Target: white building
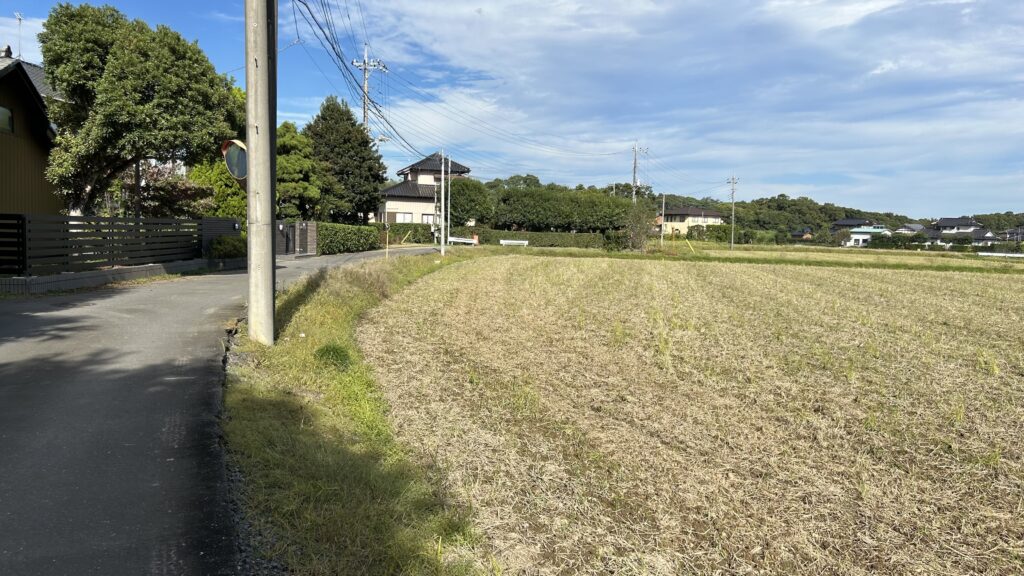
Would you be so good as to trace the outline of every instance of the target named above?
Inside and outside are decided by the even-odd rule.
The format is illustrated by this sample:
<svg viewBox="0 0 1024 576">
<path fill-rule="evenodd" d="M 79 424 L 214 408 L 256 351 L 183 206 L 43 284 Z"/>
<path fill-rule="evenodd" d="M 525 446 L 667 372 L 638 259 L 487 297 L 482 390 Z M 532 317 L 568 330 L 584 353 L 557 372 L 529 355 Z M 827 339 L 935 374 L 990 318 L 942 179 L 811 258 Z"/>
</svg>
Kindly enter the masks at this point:
<svg viewBox="0 0 1024 576">
<path fill-rule="evenodd" d="M 375 222 L 430 224 L 434 224 L 438 215 L 441 172 L 441 153 L 434 153 L 419 161 L 398 171 L 398 175 L 404 178 L 401 182 L 381 191 L 382 198 L 380 206 L 373 218 Z M 456 178 L 465 177 L 470 172 L 469 168 L 454 161 L 446 162 L 446 171 L 450 169 L 451 177 Z"/>
<path fill-rule="evenodd" d="M 871 226 L 864 226 L 850 229 L 850 238 L 843 243 L 843 246 L 852 247 L 863 247 L 868 245 L 872 239 L 880 236 L 891 237 L 893 233 L 882 225 L 873 225 Z"/>
</svg>

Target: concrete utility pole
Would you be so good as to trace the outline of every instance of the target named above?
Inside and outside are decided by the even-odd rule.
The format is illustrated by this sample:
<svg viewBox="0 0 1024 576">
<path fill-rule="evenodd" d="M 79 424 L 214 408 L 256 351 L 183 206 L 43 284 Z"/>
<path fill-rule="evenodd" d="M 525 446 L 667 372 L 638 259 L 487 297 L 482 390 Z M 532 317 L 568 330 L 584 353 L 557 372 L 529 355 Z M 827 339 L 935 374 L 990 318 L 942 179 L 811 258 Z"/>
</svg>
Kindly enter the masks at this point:
<svg viewBox="0 0 1024 576">
<path fill-rule="evenodd" d="M 248 218 L 248 272 L 249 276 L 248 321 L 250 338 L 264 345 L 274 345 L 275 256 L 274 251 L 276 160 L 277 16 L 277 0 L 245 0 L 246 50 L 246 91 Z"/>
<path fill-rule="evenodd" d="M 353 66 L 363 71 L 363 122 L 364 128 L 369 134 L 370 130 L 368 122 L 369 114 L 369 77 L 372 70 L 380 70 L 387 72 L 388 70 L 385 64 L 378 59 L 369 60 L 368 49 L 368 44 L 364 43 L 364 56 L 362 61 L 356 60 L 352 61 Z"/>
<path fill-rule="evenodd" d="M 664 246 L 665 227 L 666 221 L 666 216 L 665 212 L 666 208 L 666 195 L 664 191 L 662 194 L 662 206 L 661 212 L 662 220 L 660 234 L 660 248 Z"/>
<path fill-rule="evenodd" d="M 447 241 L 445 233 L 445 208 L 446 204 L 445 200 L 446 196 L 445 189 L 445 156 L 442 148 L 441 155 L 441 180 L 440 184 L 441 190 L 440 229 L 441 234 L 440 238 L 441 242 L 441 256 L 444 257 L 446 253 L 446 247 Z"/>
<path fill-rule="evenodd" d="M 637 161 L 638 148 L 638 144 L 635 140 L 633 148 L 633 156 L 632 179 L 632 200 L 635 205 L 636 201 L 636 197 L 638 185 L 637 177 L 638 159 Z"/>
<path fill-rule="evenodd" d="M 736 185 L 738 182 L 737 177 L 733 176 L 727 181 L 731 186 L 731 192 L 730 192 L 732 207 L 731 230 L 730 250 L 733 250 L 735 239 L 735 199 Z"/>
<path fill-rule="evenodd" d="M 447 205 L 447 212 L 448 232 L 450 237 L 451 219 L 451 206 L 452 202 L 451 179 L 451 161 L 449 156 L 446 160 L 446 188 L 448 196 Z"/>
</svg>

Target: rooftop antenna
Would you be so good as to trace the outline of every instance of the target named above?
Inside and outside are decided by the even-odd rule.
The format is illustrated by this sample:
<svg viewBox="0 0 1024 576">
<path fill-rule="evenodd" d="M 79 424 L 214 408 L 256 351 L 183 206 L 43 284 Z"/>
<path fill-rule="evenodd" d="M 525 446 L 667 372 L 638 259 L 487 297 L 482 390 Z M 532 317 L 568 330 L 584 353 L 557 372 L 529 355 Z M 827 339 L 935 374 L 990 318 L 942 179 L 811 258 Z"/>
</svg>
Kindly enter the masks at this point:
<svg viewBox="0 0 1024 576">
<path fill-rule="evenodd" d="M 21 44 L 22 28 L 23 14 L 19 12 L 15 12 L 14 15 L 18 22 L 18 52 L 17 59 L 20 60 L 22 59 L 22 48 Z"/>
</svg>

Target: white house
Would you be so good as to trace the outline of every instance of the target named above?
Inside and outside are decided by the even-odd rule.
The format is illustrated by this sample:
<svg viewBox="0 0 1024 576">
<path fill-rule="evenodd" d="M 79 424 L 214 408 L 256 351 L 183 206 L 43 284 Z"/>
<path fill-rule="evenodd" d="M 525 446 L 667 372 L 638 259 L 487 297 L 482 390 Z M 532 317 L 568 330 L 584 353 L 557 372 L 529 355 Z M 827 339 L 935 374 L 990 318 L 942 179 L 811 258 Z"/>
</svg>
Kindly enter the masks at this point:
<svg viewBox="0 0 1024 576">
<path fill-rule="evenodd" d="M 441 153 L 434 153 L 411 165 L 399 170 L 397 174 L 404 178 L 401 182 L 383 190 L 380 207 L 372 219 L 376 222 L 434 224 L 439 210 L 438 196 L 441 177 Z M 451 177 L 456 178 L 466 177 L 471 169 L 454 161 L 446 162 L 446 171 L 450 168 Z"/>
<path fill-rule="evenodd" d="M 852 247 L 863 247 L 868 245 L 872 239 L 880 236 L 891 237 L 893 233 L 882 225 L 873 225 L 871 226 L 865 226 L 849 229 L 850 233 L 850 238 L 843 243 L 843 246 Z"/>
<path fill-rule="evenodd" d="M 928 244 L 935 244 L 949 247 L 953 244 L 969 244 L 977 246 L 989 246 L 1000 240 L 997 236 L 972 218 L 961 217 L 959 218 L 940 218 L 929 228 L 923 231 L 928 237 Z"/>
</svg>

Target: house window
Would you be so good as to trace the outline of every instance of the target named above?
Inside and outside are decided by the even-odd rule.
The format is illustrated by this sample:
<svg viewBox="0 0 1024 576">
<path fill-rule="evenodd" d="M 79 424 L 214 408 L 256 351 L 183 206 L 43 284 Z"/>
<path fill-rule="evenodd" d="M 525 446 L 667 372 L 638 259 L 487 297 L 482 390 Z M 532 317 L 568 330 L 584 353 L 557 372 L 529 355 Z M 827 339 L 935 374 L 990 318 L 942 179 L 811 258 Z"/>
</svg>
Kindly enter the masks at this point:
<svg viewBox="0 0 1024 576">
<path fill-rule="evenodd" d="M 412 213 L 396 213 L 396 223 L 413 223 L 413 217 Z"/>
<path fill-rule="evenodd" d="M 422 217 L 422 223 L 425 224 L 433 224 L 435 215 L 433 214 L 423 214 Z"/>
<path fill-rule="evenodd" d="M 14 124 L 12 111 L 4 107 L 0 107 L 0 132 L 14 133 Z"/>
</svg>

